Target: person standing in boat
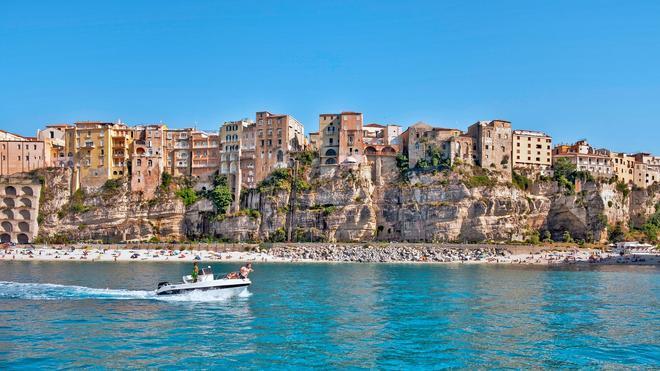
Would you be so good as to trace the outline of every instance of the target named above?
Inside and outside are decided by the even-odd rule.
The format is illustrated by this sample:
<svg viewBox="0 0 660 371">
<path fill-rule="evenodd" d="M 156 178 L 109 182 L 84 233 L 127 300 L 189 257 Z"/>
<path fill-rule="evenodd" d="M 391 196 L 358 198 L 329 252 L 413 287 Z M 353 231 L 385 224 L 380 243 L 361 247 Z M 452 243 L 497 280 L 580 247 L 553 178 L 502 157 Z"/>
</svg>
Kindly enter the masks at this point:
<svg viewBox="0 0 660 371">
<path fill-rule="evenodd" d="M 247 263 L 246 265 L 240 268 L 239 273 L 239 277 L 242 279 L 246 279 L 250 273 L 251 272 L 253 271 L 252 267 L 252 263 Z"/>
<path fill-rule="evenodd" d="M 195 261 L 194 263 L 192 275 L 193 282 L 197 282 L 199 270 L 197 261 L 196 263 Z"/>
</svg>

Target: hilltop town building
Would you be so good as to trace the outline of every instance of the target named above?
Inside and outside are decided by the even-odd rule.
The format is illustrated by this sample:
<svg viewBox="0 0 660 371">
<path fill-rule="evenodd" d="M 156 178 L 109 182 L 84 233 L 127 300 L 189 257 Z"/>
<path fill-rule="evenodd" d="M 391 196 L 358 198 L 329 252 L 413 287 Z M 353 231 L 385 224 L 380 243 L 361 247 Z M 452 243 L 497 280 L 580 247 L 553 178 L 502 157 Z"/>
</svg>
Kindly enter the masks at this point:
<svg viewBox="0 0 660 371">
<path fill-rule="evenodd" d="M 133 131 L 121 122 L 116 123 L 98 122 L 77 122 L 74 126 L 66 129 L 65 148 L 67 155 L 67 164 L 72 165 L 74 174 L 73 188 L 87 187 L 96 188 L 101 187 L 107 180 L 120 178 L 128 174 L 129 152 L 133 137 Z"/>
<path fill-rule="evenodd" d="M 403 141 L 408 154 L 409 165 L 412 169 L 420 164 L 420 160 L 431 161 L 431 157 L 435 154 L 439 154 L 441 158 L 447 160 L 449 164 L 454 164 L 458 160 L 464 164 L 474 164 L 474 149 L 473 138 L 458 129 L 441 128 L 433 127 L 425 123 L 419 122 L 409 127 L 402 135 Z"/>
<path fill-rule="evenodd" d="M 624 153 L 610 152 L 610 157 L 614 175 L 617 177 L 617 180 L 626 184 L 633 184 L 635 179 L 635 157 Z"/>
<path fill-rule="evenodd" d="M 0 175 L 8 175 L 43 168 L 50 166 L 50 161 L 51 151 L 48 145 L 44 142 L 31 137 L 25 137 L 0 130 Z"/>
<path fill-rule="evenodd" d="M 266 178 L 274 169 L 287 167 L 289 163 L 290 153 L 303 150 L 306 143 L 304 135 L 304 130 L 303 125 L 290 115 L 276 114 L 264 111 L 256 113 L 255 162 L 255 180 L 257 183 Z"/>
<path fill-rule="evenodd" d="M 45 151 L 50 152 L 47 156 L 47 167 L 67 167 L 67 157 L 65 151 L 65 140 L 66 130 L 72 127 L 72 125 L 64 124 L 56 124 L 54 125 L 48 125 L 42 130 L 37 130 L 37 139 L 44 142 L 45 146 Z"/>
<path fill-rule="evenodd" d="M 634 185 L 641 188 L 646 188 L 656 183 L 660 183 L 660 156 L 654 156 L 648 153 L 638 153 L 634 155 L 635 160 L 634 179 Z"/>
<path fill-rule="evenodd" d="M 133 192 L 142 192 L 145 197 L 149 199 L 153 197 L 158 187 L 161 183 L 162 173 L 164 172 L 166 160 L 165 148 L 166 126 L 161 124 L 141 126 L 133 128 L 133 139 L 130 158 L 131 166 L 130 186 Z"/>
<path fill-rule="evenodd" d="M 192 132 L 191 144 L 192 142 L 191 159 L 191 176 L 201 180 L 204 182 L 210 182 L 212 177 L 218 169 L 220 164 L 219 137 L 217 133 L 209 133 L 196 130 Z"/>
<path fill-rule="evenodd" d="M 554 148 L 552 153 L 553 159 L 553 165 L 559 158 L 566 158 L 572 163 L 576 165 L 577 170 L 582 171 L 588 171 L 593 177 L 604 179 L 609 179 L 614 175 L 614 171 L 609 151 L 605 149 L 595 149 L 585 140 L 581 140 L 572 145 L 559 145 Z"/>
<path fill-rule="evenodd" d="M 490 121 L 480 121 L 472 125 L 468 129 L 468 135 L 472 137 L 475 160 L 475 164 L 486 169 L 498 171 L 507 176 L 511 177 L 512 163 L 511 157 L 512 149 L 512 130 L 510 122 L 502 120 L 494 120 Z"/>
<path fill-rule="evenodd" d="M 354 164 L 363 162 L 364 147 L 363 136 L 363 129 L 362 125 L 363 121 L 362 113 L 354 112 L 343 112 L 339 114 L 321 114 L 319 117 L 319 129 L 320 165 L 335 165 L 345 163 L 350 163 Z"/>
<path fill-rule="evenodd" d="M 543 132 L 526 130 L 513 130 L 513 151 L 512 155 L 513 161 L 513 169 L 519 173 L 527 175 L 548 175 L 552 167 L 552 138 Z"/>
<path fill-rule="evenodd" d="M 234 206 L 237 210 L 240 197 L 241 188 L 253 188 L 248 185 L 254 186 L 254 129 L 255 123 L 247 119 L 225 122 L 220 129 L 220 174 L 225 175 L 234 195 L 235 204 Z M 245 167 L 241 162 L 246 161 Z"/>
<path fill-rule="evenodd" d="M 166 129 L 165 134 L 165 153 L 167 161 L 165 167 L 165 171 L 176 177 L 183 176 L 191 176 L 192 154 L 192 128 L 185 128 L 183 129 Z"/>
</svg>

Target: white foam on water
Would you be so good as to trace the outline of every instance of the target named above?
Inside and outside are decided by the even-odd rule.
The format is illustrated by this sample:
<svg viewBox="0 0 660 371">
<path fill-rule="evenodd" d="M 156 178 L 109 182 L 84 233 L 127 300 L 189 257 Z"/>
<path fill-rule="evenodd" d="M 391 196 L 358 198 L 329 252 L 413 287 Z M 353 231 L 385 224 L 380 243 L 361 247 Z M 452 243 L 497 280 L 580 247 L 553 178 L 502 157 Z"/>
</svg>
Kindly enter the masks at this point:
<svg viewBox="0 0 660 371">
<path fill-rule="evenodd" d="M 248 297 L 252 294 L 245 288 L 232 289 L 226 290 L 204 291 L 195 291 L 187 293 L 175 295 L 157 296 L 154 291 L 92 288 L 82 286 L 53 284 L 47 283 L 27 283 L 0 281 L 0 299 L 54 300 L 108 299 L 121 300 L 156 300 L 180 302 L 204 302 L 223 301 L 237 295 L 240 297 Z"/>
</svg>

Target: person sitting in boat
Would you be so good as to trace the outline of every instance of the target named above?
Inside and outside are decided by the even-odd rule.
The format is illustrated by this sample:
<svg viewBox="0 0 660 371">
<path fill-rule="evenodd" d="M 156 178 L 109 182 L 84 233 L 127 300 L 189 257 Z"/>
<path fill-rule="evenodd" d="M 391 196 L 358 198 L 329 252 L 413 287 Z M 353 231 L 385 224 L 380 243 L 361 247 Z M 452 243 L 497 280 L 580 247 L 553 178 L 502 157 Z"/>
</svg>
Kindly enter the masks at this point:
<svg viewBox="0 0 660 371">
<path fill-rule="evenodd" d="M 239 274 L 236 272 L 230 272 L 224 277 L 227 279 L 237 279 L 239 278 Z"/>
<path fill-rule="evenodd" d="M 198 263 L 195 261 L 194 263 L 192 275 L 193 282 L 197 282 L 198 278 L 199 269 L 198 267 Z"/>
<path fill-rule="evenodd" d="M 240 268 L 239 274 L 239 278 L 244 279 L 245 279 L 248 277 L 249 273 L 253 271 L 252 267 L 252 263 L 247 263 L 246 265 Z"/>
</svg>

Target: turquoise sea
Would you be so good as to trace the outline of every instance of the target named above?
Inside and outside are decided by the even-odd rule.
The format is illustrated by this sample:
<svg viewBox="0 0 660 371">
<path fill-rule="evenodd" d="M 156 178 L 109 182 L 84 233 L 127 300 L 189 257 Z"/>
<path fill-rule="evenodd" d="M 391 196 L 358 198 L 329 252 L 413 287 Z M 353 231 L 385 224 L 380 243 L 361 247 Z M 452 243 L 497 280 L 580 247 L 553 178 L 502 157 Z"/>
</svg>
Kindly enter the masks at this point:
<svg viewBox="0 0 660 371">
<path fill-rule="evenodd" d="M 255 264 L 252 287 L 233 296 L 204 293 L 164 299 L 152 295 L 157 281 L 174 281 L 190 271 L 190 264 L 150 263 L 0 262 L 0 369 L 91 368 L 257 369 L 340 368 L 400 369 L 479 368 L 660 368 L 660 273 L 658 267 L 610 267 L 560 268 L 468 265 L 356 264 Z M 211 264 L 216 272 L 235 270 L 238 264 Z"/>
</svg>

